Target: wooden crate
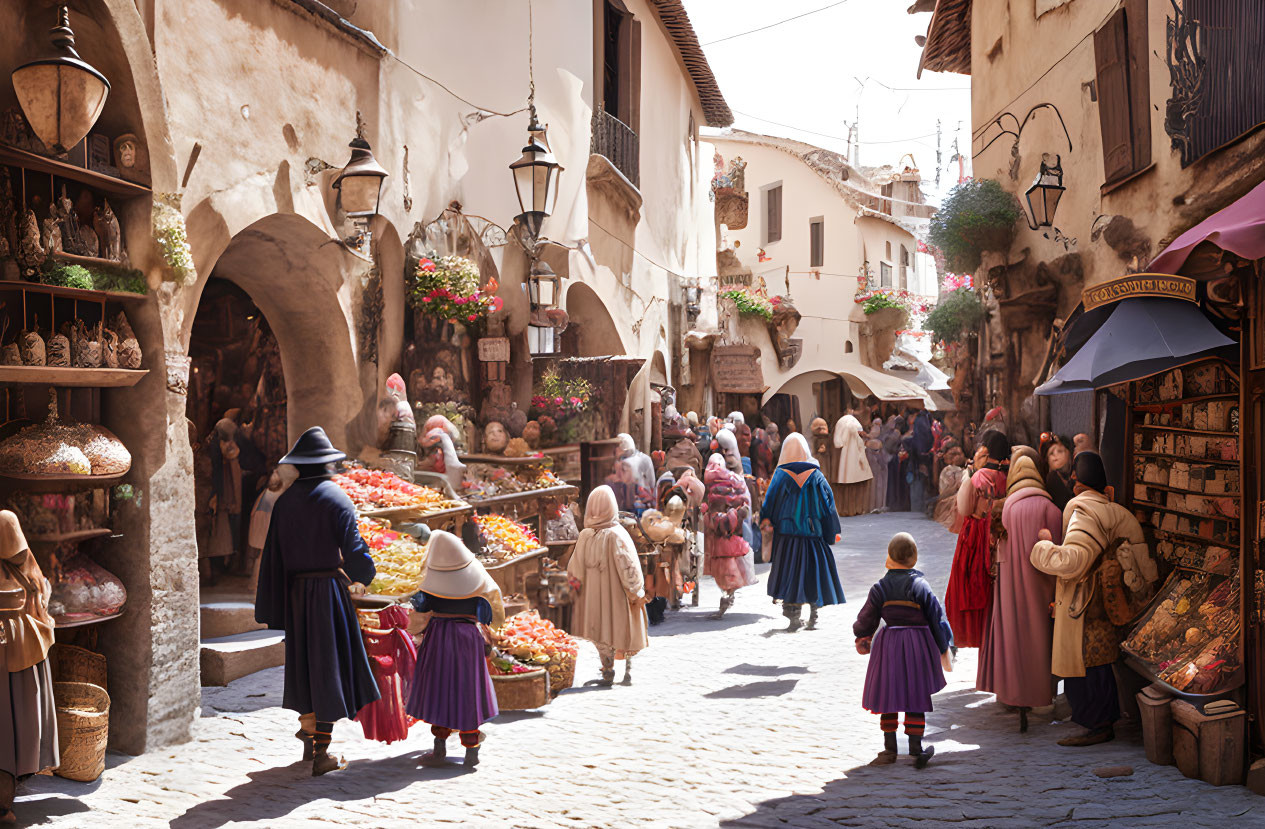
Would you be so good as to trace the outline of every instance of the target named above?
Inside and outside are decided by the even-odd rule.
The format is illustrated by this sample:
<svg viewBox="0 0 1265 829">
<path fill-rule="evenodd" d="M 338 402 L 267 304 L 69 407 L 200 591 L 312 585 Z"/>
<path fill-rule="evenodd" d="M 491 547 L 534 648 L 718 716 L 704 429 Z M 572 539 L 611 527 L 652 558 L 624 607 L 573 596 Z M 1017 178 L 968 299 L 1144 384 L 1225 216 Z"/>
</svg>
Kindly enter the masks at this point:
<svg viewBox="0 0 1265 829">
<path fill-rule="evenodd" d="M 1173 727 L 1173 754 L 1178 767 L 1186 777 L 1198 778 L 1216 786 L 1241 784 L 1243 780 L 1246 749 L 1246 712 L 1240 708 L 1228 713 L 1207 715 L 1185 700 L 1173 700 L 1172 705 Z"/>
</svg>

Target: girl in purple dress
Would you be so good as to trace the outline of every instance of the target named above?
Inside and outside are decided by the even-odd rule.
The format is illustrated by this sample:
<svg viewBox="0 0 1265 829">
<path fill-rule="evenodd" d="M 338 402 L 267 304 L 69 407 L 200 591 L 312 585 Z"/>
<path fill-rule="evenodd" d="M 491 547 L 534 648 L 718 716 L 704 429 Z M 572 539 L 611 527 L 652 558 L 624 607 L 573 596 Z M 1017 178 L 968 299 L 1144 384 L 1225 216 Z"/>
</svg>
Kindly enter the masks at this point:
<svg viewBox="0 0 1265 829">
<path fill-rule="evenodd" d="M 854 626 L 858 653 L 871 655 L 863 692 L 863 708 L 880 715 L 885 747 L 871 764 L 878 765 L 893 764 L 897 756 L 896 731 L 900 712 L 905 712 L 905 731 L 909 741 L 909 752 L 918 768 L 925 768 L 934 753 L 934 748 L 921 744 L 925 729 L 925 713 L 932 710 L 931 696 L 946 686 L 943 670 L 952 670 L 949 653 L 953 643 L 953 635 L 940 602 L 921 573 L 913 568 L 917 561 L 917 545 L 908 533 L 898 533 L 889 542 L 886 565 L 888 572 L 871 590 Z"/>
</svg>

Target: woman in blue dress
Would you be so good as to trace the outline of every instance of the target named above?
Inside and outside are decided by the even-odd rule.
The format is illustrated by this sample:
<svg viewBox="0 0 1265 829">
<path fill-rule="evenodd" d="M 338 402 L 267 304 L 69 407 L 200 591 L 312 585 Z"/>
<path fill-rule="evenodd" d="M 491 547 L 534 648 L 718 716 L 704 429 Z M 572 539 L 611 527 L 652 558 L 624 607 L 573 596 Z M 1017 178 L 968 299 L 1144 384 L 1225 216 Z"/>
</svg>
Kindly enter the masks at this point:
<svg viewBox="0 0 1265 829">
<path fill-rule="evenodd" d="M 784 615 L 789 619 L 788 633 L 800 629 L 803 604 L 811 605 L 807 629 L 815 629 L 819 607 L 845 602 L 831 548 L 841 528 L 830 485 L 812 456 L 807 441 L 801 434 L 793 433 L 783 443 L 779 463 L 770 482 L 761 510 L 761 518 L 770 523 L 773 531 L 772 565 L 768 581 L 768 595 L 782 602 Z"/>
</svg>

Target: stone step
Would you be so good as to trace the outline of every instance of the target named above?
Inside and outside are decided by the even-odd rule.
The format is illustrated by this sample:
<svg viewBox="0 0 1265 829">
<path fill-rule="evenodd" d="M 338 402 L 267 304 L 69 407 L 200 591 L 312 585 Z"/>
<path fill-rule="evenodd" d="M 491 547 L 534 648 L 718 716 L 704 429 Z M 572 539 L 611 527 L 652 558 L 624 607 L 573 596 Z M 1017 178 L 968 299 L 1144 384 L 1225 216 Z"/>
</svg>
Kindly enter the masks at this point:
<svg viewBox="0 0 1265 829">
<path fill-rule="evenodd" d="M 264 629 L 201 640 L 201 685 L 206 686 L 223 686 L 239 678 L 264 669 L 281 665 L 284 661 L 284 632 Z"/>
<path fill-rule="evenodd" d="M 249 601 L 227 600 L 207 600 L 200 605 L 201 635 L 202 640 L 218 638 L 263 629 L 264 625 L 256 622 L 254 616 L 254 603 Z"/>
</svg>

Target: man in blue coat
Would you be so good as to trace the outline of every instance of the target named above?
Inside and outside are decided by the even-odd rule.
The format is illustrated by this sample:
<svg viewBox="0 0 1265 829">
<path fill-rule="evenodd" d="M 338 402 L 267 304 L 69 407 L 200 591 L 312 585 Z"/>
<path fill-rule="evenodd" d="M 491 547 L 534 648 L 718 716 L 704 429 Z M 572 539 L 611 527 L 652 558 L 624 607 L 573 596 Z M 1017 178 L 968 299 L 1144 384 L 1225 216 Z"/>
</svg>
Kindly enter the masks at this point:
<svg viewBox="0 0 1265 829">
<path fill-rule="evenodd" d="M 331 464 L 344 459 L 319 426 L 305 432 L 280 463 L 296 465 L 300 477 L 277 499 L 261 560 L 256 602 L 256 620 L 272 629 L 285 630 L 285 670 L 283 706 L 299 713 L 301 729 L 296 735 L 304 744 L 304 759 L 313 761 L 313 777 L 347 767 L 343 758 L 328 753 L 334 721 L 355 717 L 359 710 L 380 697 L 360 632 L 349 590 L 353 582 L 363 586 L 373 580 L 376 570 L 358 530 L 354 506 L 344 491 L 331 480 Z"/>
</svg>

